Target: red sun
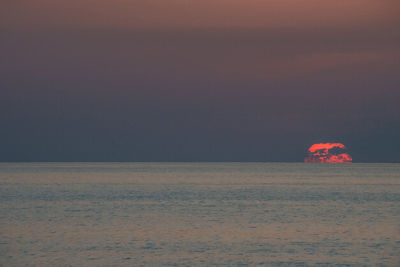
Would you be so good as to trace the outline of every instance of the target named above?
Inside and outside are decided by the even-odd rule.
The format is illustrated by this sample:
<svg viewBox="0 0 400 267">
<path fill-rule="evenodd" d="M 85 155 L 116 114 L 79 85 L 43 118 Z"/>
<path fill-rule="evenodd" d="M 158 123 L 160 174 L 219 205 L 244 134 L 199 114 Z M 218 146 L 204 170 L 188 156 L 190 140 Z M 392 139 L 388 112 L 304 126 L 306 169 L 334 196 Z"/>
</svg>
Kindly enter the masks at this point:
<svg viewBox="0 0 400 267">
<path fill-rule="evenodd" d="M 311 146 L 308 150 L 308 154 L 304 161 L 304 162 L 309 163 L 352 163 L 352 157 L 347 153 L 347 149 L 343 144 L 339 143 L 319 143 Z"/>
</svg>

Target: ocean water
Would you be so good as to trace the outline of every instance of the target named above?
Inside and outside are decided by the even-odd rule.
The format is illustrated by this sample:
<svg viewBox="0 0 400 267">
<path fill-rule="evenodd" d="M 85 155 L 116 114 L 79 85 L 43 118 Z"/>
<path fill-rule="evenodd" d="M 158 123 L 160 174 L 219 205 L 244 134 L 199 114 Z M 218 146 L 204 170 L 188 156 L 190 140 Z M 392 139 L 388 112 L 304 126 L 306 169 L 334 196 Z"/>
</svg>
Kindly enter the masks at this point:
<svg viewBox="0 0 400 267">
<path fill-rule="evenodd" d="M 1 163 L 0 168 L 0 266 L 400 266 L 400 164 L 350 164 L 240 163 L 35 163 L 15 164 Z"/>
</svg>

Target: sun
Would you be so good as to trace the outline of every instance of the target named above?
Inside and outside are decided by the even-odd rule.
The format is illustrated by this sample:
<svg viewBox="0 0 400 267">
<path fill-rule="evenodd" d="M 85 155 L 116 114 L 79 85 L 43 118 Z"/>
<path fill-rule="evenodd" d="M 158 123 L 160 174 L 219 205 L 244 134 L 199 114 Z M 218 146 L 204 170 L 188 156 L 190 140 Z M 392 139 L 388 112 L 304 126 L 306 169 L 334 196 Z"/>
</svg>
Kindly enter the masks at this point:
<svg viewBox="0 0 400 267">
<path fill-rule="evenodd" d="M 347 148 L 341 143 L 318 143 L 312 145 L 308 150 L 308 154 L 304 161 L 304 162 L 309 163 L 352 163 L 352 158 L 347 152 Z"/>
</svg>

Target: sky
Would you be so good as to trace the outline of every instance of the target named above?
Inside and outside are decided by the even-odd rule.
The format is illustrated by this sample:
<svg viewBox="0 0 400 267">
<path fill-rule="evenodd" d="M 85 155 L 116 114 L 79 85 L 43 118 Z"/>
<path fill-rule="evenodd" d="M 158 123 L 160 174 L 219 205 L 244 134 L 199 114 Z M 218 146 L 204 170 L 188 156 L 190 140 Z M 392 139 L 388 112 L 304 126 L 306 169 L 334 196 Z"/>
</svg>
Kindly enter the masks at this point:
<svg viewBox="0 0 400 267">
<path fill-rule="evenodd" d="M 245 161 L 302 162 L 311 144 L 324 142 L 343 143 L 355 162 L 400 162 L 400 30 L 400 3 L 392 0 L 128 0 L 21 0 L 3 2 L 0 13 L 0 161 Z"/>
</svg>

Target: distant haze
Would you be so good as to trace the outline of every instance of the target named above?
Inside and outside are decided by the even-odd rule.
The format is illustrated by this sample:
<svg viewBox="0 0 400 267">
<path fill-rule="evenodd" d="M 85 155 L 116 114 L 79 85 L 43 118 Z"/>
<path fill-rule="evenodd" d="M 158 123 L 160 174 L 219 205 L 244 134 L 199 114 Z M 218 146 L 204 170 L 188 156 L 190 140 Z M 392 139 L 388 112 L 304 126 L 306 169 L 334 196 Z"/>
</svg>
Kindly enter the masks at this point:
<svg viewBox="0 0 400 267">
<path fill-rule="evenodd" d="M 3 2 L 0 14 L 0 161 L 297 161 L 302 162 L 308 149 L 314 143 L 339 142 L 345 144 L 354 162 L 400 162 L 400 30 L 400 5 L 398 1 L 366 0 L 347 1 L 343 0 L 274 0 L 270 1 L 208 0 L 201 1 L 169 0 L 127 1 L 84 0 L 34 1 L 20 0 Z"/>
</svg>

